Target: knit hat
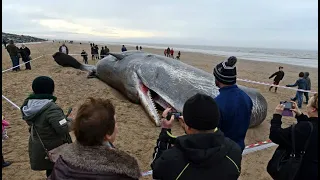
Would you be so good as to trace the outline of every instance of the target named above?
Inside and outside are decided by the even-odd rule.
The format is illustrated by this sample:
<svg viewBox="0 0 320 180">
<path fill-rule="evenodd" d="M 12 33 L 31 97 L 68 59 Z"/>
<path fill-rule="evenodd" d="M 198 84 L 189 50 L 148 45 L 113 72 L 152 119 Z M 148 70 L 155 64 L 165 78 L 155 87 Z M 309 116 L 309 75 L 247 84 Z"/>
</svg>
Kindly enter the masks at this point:
<svg viewBox="0 0 320 180">
<path fill-rule="evenodd" d="M 34 94 L 53 94 L 54 90 L 54 82 L 50 77 L 44 76 L 40 76 L 33 80 L 32 87 Z"/>
<path fill-rule="evenodd" d="M 225 60 L 224 62 L 220 63 L 214 68 L 213 73 L 217 81 L 227 85 L 232 85 L 236 83 L 237 76 L 236 67 L 235 65 L 237 61 L 237 58 L 233 56 L 232 56 Z"/>
<path fill-rule="evenodd" d="M 183 108 L 183 115 L 185 123 L 190 127 L 195 129 L 198 130 L 208 130 L 215 129 L 218 125 L 220 117 L 218 106 L 213 98 L 209 96 L 202 94 L 198 93 L 186 101 Z"/>
</svg>

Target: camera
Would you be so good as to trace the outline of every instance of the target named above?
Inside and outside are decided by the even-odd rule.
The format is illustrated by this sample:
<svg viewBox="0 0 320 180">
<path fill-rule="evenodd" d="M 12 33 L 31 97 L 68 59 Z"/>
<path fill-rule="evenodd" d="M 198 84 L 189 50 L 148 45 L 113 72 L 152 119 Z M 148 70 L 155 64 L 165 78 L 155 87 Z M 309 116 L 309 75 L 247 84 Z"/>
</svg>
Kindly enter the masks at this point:
<svg viewBox="0 0 320 180">
<path fill-rule="evenodd" d="M 172 115 L 174 115 L 174 119 L 178 120 L 181 115 L 182 117 L 182 113 L 176 112 L 168 112 L 168 114 L 166 118 L 168 120 L 170 120 Z"/>
<path fill-rule="evenodd" d="M 285 106 L 284 109 L 289 110 L 293 108 L 293 103 L 292 102 L 282 101 L 279 103 L 282 104 Z"/>
</svg>

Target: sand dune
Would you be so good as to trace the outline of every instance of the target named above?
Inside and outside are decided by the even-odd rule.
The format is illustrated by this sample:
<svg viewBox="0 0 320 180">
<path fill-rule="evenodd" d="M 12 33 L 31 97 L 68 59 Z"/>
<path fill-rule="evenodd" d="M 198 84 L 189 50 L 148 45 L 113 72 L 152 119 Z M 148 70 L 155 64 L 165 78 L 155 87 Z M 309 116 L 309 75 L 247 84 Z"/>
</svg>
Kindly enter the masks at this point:
<svg viewBox="0 0 320 180">
<path fill-rule="evenodd" d="M 58 98 L 57 103 L 66 111 L 71 106 L 75 108 L 81 104 L 86 97 L 98 97 L 109 98 L 114 102 L 119 126 L 119 133 L 115 145 L 119 148 L 126 151 L 137 158 L 142 170 L 149 170 L 154 146 L 160 129 L 154 126 L 141 106 L 130 102 L 118 92 L 104 83 L 97 79 L 86 79 L 87 73 L 71 68 L 62 68 L 55 63 L 51 55 L 57 51 L 60 45 L 59 43 L 46 42 L 46 43 L 27 45 L 31 50 L 33 59 L 43 54 L 50 54 L 33 62 L 31 71 L 10 72 L 3 73 L 2 80 L 2 93 L 19 106 L 32 91 L 31 86 L 32 80 L 36 77 L 42 75 L 51 76 L 54 80 L 56 84 L 55 94 Z M 27 147 L 29 135 L 27 125 L 21 118 L 21 113 L 6 101 L 2 98 L 2 112 L 12 125 L 8 130 L 9 139 L 4 142 L 2 148 L 5 159 L 14 163 L 10 166 L 3 169 L 2 174 L 3 179 L 45 179 L 45 173 L 33 171 L 30 168 Z M 266 120 L 259 126 L 255 128 L 249 129 L 246 138 L 246 144 L 267 140 L 269 133 L 269 123 L 275 107 L 280 101 L 287 100 L 295 94 L 295 91 L 286 89 L 279 89 L 277 93 L 269 92 L 267 86 L 238 82 L 239 84 L 250 87 L 257 88 L 264 96 L 267 100 L 268 104 L 268 114 Z M 271 179 L 266 171 L 266 166 L 275 148 L 275 147 L 246 155 L 243 157 L 242 166 L 242 173 L 240 179 L 245 180 L 258 180 Z M 279 63 L 268 63 L 243 60 L 239 60 L 237 65 L 238 77 L 244 79 L 249 79 L 257 81 L 273 82 L 267 78 L 278 69 Z M 181 52 L 181 60 L 186 63 L 211 73 L 214 66 L 223 60 L 223 57 L 188 52 L 188 53 Z M 284 80 L 280 83 L 283 85 L 295 82 L 300 71 L 309 71 L 312 83 L 312 90 L 317 91 L 318 78 L 317 73 L 318 69 L 308 68 L 281 64 L 284 68 L 285 74 Z M 84 49 L 90 54 L 90 46 L 87 44 L 67 44 L 70 53 L 74 54 L 78 54 Z M 2 47 L 2 68 L 3 70 L 11 67 L 11 61 L 6 50 Z M 184 134 L 177 123 L 176 123 L 173 129 L 173 134 L 178 135 Z M 284 118 L 284 127 L 290 125 L 296 121 L 292 118 Z M 145 48 L 144 51 L 150 52 L 162 55 L 164 50 L 149 49 Z M 111 51 L 119 51 L 121 46 L 109 46 Z M 95 64 L 89 56 L 89 63 Z M 75 57 L 82 62 L 80 55 Z M 151 176 L 142 179 L 152 179 Z M 126 47 L 129 49 L 136 49 L 133 47 Z"/>
</svg>

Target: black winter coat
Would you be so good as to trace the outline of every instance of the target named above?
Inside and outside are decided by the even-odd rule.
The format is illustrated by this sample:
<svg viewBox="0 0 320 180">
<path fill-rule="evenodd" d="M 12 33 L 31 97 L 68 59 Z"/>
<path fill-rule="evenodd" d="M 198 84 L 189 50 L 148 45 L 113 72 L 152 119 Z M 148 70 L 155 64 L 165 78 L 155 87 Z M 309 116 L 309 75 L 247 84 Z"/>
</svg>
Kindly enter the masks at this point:
<svg viewBox="0 0 320 180">
<path fill-rule="evenodd" d="M 29 57 L 31 54 L 30 49 L 27 47 L 23 48 L 20 48 L 20 53 L 23 61 L 26 62 L 30 60 Z"/>
<path fill-rule="evenodd" d="M 192 180 L 199 179 L 203 180 L 212 179 L 235 180 L 239 177 L 241 168 L 241 162 L 242 156 L 240 147 L 234 142 L 228 138 L 225 137 L 223 133 L 219 130 L 213 133 L 196 134 L 180 136 L 176 139 L 173 147 L 163 151 L 164 147 L 170 147 L 170 142 L 166 138 L 167 130 L 163 129 L 157 142 L 157 146 L 155 149 L 154 160 L 151 166 L 153 170 L 153 179 L 172 180 L 177 178 L 181 180 Z M 167 142 L 167 146 L 164 146 L 164 142 Z"/>
<path fill-rule="evenodd" d="M 309 118 L 303 114 L 295 117 L 298 122 L 295 126 L 295 133 L 296 145 L 297 151 L 301 151 L 303 148 L 308 137 L 310 133 L 310 125 L 306 122 L 309 121 L 313 124 L 313 130 L 310 141 L 305 153 L 304 158 L 301 165 L 300 171 L 298 172 L 295 180 L 314 180 L 318 179 L 318 118 L 316 117 Z M 292 149 L 291 136 L 291 130 L 292 126 L 282 129 L 281 126 L 282 122 L 281 121 L 282 116 L 278 114 L 274 114 L 271 122 L 270 135 L 269 139 L 283 148 L 287 148 L 290 150 Z"/>
<path fill-rule="evenodd" d="M 269 79 L 270 79 L 275 76 L 274 80 L 275 82 L 279 82 L 283 79 L 284 75 L 284 72 L 282 71 L 278 71 L 276 72 L 269 77 Z"/>
</svg>

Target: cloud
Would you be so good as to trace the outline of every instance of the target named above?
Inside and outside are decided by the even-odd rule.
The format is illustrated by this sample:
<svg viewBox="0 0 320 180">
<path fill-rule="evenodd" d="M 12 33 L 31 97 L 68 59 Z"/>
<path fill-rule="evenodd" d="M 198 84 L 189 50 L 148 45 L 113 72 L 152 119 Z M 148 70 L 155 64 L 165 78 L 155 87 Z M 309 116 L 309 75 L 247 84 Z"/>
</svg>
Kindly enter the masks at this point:
<svg viewBox="0 0 320 180">
<path fill-rule="evenodd" d="M 42 1 L 38 0 L 13 2 L 8 0 L 3 0 L 3 32 L 30 33 L 66 39 L 72 38 L 94 40 L 114 40 L 156 43 L 160 42 L 165 43 L 177 44 L 181 43 L 213 45 L 240 46 L 265 47 L 294 48 L 307 48 L 318 49 L 318 0 L 280 0 L 258 1 L 254 0 L 234 1 L 208 0 L 196 1 L 192 0 L 176 1 L 163 0 L 154 2 L 145 0 L 135 1 L 126 0 L 120 1 L 105 1 L 101 0 L 91 1 L 80 0 L 76 1 Z"/>
</svg>

